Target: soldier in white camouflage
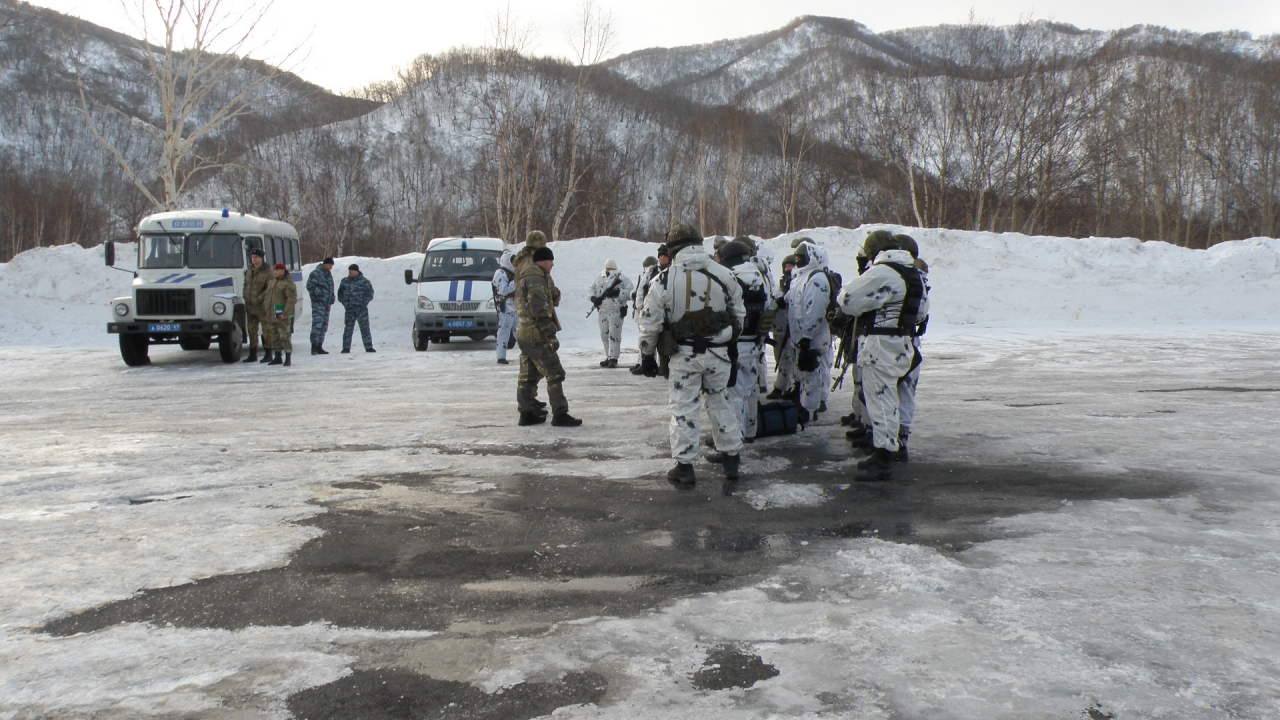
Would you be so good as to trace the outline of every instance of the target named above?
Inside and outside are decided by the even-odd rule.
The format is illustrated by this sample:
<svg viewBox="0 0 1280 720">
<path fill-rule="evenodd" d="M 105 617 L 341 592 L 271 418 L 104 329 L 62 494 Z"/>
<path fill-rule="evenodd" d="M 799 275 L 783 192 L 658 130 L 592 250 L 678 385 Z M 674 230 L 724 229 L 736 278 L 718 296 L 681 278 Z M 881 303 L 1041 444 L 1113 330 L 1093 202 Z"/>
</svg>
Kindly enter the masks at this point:
<svg viewBox="0 0 1280 720">
<path fill-rule="evenodd" d="M 507 351 L 515 345 L 518 320 L 514 299 L 515 287 L 515 270 L 513 265 L 511 252 L 504 252 L 499 261 L 499 267 L 492 279 L 494 298 L 499 320 L 496 347 L 496 363 L 504 365 L 508 364 Z"/>
<path fill-rule="evenodd" d="M 616 368 L 621 349 L 622 325 L 627 313 L 627 305 L 632 295 L 634 288 L 629 278 L 619 271 L 616 261 L 611 258 L 606 261 L 604 270 L 590 288 L 590 299 L 596 311 L 601 340 L 606 357 L 599 365 L 605 368 Z"/>
<path fill-rule="evenodd" d="M 830 327 L 826 315 L 831 295 L 831 285 L 826 273 L 828 258 L 826 250 L 805 238 L 794 249 L 796 265 L 786 299 L 788 310 L 788 336 L 796 351 L 796 373 L 799 390 L 800 418 L 802 423 L 811 421 L 825 406 L 825 396 L 829 388 L 832 357 Z"/>
<path fill-rule="evenodd" d="M 751 261 L 751 247 L 738 238 L 721 246 L 716 253 L 716 261 L 730 269 L 742 293 L 745 312 L 744 324 L 737 340 L 736 375 L 734 384 L 727 390 L 729 403 L 738 414 L 744 442 L 753 442 L 757 431 L 758 407 L 761 393 L 759 379 L 763 372 L 762 355 L 763 335 L 771 321 L 775 303 L 766 280 L 762 277 L 757 265 Z M 708 456 L 708 460 L 714 461 L 717 457 Z"/>
<path fill-rule="evenodd" d="M 642 366 L 647 377 L 659 374 L 658 352 L 660 343 L 669 359 L 670 445 L 676 464 L 667 474 L 668 481 L 687 488 L 697 482 L 693 464 L 699 455 L 700 419 L 704 403 L 710 418 L 712 439 L 723 465 L 725 479 L 731 484 L 738 479 L 742 438 L 737 412 L 730 406 L 726 393 L 731 378 L 737 338 L 745 318 L 741 289 L 730 271 L 714 262 L 704 249 L 702 236 L 689 225 L 678 225 L 668 233 L 666 243 L 672 258 L 671 265 L 652 282 L 639 321 Z"/>
</svg>

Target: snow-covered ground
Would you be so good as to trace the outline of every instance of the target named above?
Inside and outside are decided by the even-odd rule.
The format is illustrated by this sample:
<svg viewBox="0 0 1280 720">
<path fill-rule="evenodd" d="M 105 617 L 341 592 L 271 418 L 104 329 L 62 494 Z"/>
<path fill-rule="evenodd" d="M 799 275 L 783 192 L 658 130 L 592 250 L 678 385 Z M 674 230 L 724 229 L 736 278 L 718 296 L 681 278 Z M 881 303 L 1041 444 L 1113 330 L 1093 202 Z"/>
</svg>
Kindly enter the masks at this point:
<svg viewBox="0 0 1280 720">
<path fill-rule="evenodd" d="M 633 272 L 652 247 L 610 238 L 558 244 L 555 276 L 565 293 L 567 393 L 583 429 L 519 428 L 513 422 L 514 367 L 492 366 L 492 343 L 456 343 L 417 354 L 407 346 L 412 293 L 401 277 L 416 257 L 359 261 L 379 291 L 372 311 L 379 354 L 299 358 L 293 369 L 218 364 L 216 354 L 154 348 L 152 367 L 125 368 L 104 331 L 108 299 L 126 288 L 128 276 L 102 267 L 100 251 L 69 247 L 27 252 L 0 270 L 0 477 L 0 718 L 173 716 L 219 718 L 286 717 L 288 696 L 372 668 L 398 668 L 491 691 L 586 670 L 608 679 L 600 703 L 561 707 L 557 717 L 661 717 L 1052 718 L 1091 717 L 1266 718 L 1280 716 L 1280 455 L 1279 242 L 1255 239 L 1198 252 L 1125 240 L 1075 240 L 917 230 L 936 294 L 913 449 L 913 466 L 1084 475 L 1147 490 L 1055 499 L 962 520 L 977 528 L 974 543 L 953 547 L 927 541 L 946 524 L 929 520 L 927 508 L 969 503 L 963 486 L 925 497 L 925 482 L 899 484 L 921 508 L 914 538 L 770 539 L 793 554 L 733 588 L 685 594 L 640 613 L 599 613 L 528 632 L 496 622 L 439 630 L 375 630 L 324 623 L 227 627 L 125 621 L 80 634 L 44 634 L 38 626 L 149 590 L 282 566 L 321 531 L 310 520 L 333 512 L 491 513 L 513 474 L 623 492 L 666 493 L 662 394 L 652 381 L 596 368 L 599 350 L 585 295 L 591 279 L 608 255 Z M 829 481 L 840 462 L 812 477 L 781 450 L 794 442 L 816 456 L 843 453 L 842 430 L 829 419 L 795 438 L 756 443 L 747 453 L 744 491 L 727 498 L 698 493 L 688 511 L 771 514 L 839 507 L 856 516 L 870 499 Z M 734 646 L 778 670 L 747 689 L 706 690 L 691 681 L 715 647 Z M 861 230 L 811 230 L 847 276 Z M 409 474 L 434 478 L 428 488 L 367 481 Z M 672 542 L 656 531 L 641 541 L 660 548 Z M 597 587 L 631 587 L 625 578 L 609 577 Z M 769 242 L 780 258 L 789 237 Z"/>
</svg>

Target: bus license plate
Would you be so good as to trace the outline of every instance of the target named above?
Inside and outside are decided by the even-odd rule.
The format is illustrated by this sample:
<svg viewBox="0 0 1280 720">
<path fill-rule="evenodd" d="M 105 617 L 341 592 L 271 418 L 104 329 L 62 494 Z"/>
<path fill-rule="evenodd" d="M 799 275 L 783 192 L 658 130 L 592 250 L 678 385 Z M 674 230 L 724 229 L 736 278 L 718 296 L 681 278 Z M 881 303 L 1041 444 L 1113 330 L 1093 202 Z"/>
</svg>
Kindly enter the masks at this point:
<svg viewBox="0 0 1280 720">
<path fill-rule="evenodd" d="M 182 328 L 181 324 L 159 324 L 153 323 L 148 325 L 148 332 L 153 333 L 168 333 L 181 332 Z"/>
<path fill-rule="evenodd" d="M 475 328 L 475 322 L 467 320 L 456 320 L 454 321 L 446 321 L 446 328 Z"/>
</svg>

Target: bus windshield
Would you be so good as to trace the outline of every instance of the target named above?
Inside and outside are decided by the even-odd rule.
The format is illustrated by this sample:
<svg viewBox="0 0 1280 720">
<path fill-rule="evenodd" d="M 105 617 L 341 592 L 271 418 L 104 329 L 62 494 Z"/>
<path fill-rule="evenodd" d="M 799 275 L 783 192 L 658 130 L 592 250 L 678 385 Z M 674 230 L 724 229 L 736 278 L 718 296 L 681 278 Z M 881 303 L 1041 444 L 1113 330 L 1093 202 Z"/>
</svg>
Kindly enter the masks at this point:
<svg viewBox="0 0 1280 720">
<path fill-rule="evenodd" d="M 481 280 L 491 280 L 499 265 L 500 252 L 494 251 L 452 249 L 429 251 L 426 255 L 419 280 L 423 282 L 464 279 Z"/>
<path fill-rule="evenodd" d="M 243 268 L 244 257 L 241 237 L 234 234 L 191 234 L 186 238 L 186 266 L 193 269 L 208 268 Z"/>
<path fill-rule="evenodd" d="M 140 239 L 138 268 L 172 269 L 183 268 L 183 237 L 179 235 L 143 235 Z"/>
<path fill-rule="evenodd" d="M 201 269 L 224 268 L 244 268 L 243 240 L 236 234 L 193 234 L 188 236 L 176 235 L 144 235 L 140 238 L 139 253 L 139 268 L 150 269 L 175 269 L 186 268 Z"/>
</svg>

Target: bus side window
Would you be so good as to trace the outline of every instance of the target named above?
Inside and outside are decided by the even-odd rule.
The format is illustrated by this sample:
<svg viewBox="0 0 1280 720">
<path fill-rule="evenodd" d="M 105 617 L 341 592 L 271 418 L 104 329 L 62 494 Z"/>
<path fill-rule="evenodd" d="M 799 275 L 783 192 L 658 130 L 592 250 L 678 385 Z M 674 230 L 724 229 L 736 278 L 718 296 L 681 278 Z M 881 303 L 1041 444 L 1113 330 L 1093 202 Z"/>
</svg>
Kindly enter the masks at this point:
<svg viewBox="0 0 1280 720">
<path fill-rule="evenodd" d="M 273 264 L 286 263 L 287 259 L 285 255 L 282 238 L 275 236 L 271 236 L 274 257 Z"/>
<path fill-rule="evenodd" d="M 255 249 L 262 250 L 263 248 L 262 238 L 254 236 L 248 236 L 244 238 L 246 252 L 250 252 Z"/>
<path fill-rule="evenodd" d="M 299 251 L 299 240 L 295 238 L 289 240 L 294 261 L 293 268 L 296 270 L 300 270 L 302 264 Z"/>
<path fill-rule="evenodd" d="M 283 241 L 284 248 L 287 259 L 286 264 L 291 271 L 297 269 L 296 264 L 296 254 L 294 250 L 292 239 L 285 237 Z"/>
</svg>

